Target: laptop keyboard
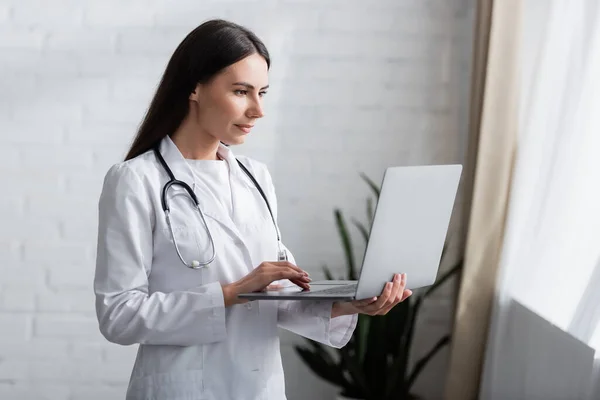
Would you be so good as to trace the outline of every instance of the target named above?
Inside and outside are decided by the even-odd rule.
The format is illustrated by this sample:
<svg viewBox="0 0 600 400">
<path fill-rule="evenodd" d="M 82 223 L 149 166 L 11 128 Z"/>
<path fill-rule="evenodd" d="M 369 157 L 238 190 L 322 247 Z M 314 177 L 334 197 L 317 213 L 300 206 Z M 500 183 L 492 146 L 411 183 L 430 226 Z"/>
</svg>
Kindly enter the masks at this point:
<svg viewBox="0 0 600 400">
<path fill-rule="evenodd" d="M 338 295 L 356 294 L 357 284 L 349 284 L 351 285 L 346 285 L 319 290 L 313 290 L 312 287 L 310 293 L 318 293 Z"/>
</svg>

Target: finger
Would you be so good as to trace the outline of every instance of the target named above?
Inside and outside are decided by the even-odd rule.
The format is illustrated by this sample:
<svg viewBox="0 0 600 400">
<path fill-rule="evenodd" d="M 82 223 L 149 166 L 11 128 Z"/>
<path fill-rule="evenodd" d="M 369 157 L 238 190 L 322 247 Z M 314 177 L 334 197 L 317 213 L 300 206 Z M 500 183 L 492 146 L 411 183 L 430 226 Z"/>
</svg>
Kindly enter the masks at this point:
<svg viewBox="0 0 600 400">
<path fill-rule="evenodd" d="M 285 267 L 290 268 L 298 272 L 301 272 L 307 275 L 309 275 L 308 273 L 297 266 L 288 261 L 277 261 L 275 262 L 270 262 L 270 264 L 280 267 Z"/>
<path fill-rule="evenodd" d="M 370 313 L 368 314 L 373 315 L 383 308 L 389 297 L 391 293 L 392 284 L 391 282 L 387 282 L 384 287 L 383 291 L 376 301 L 364 307 L 365 313 Z"/>
<path fill-rule="evenodd" d="M 271 282 L 282 279 L 287 279 L 292 280 L 294 279 L 299 280 L 303 280 L 308 283 L 311 279 L 305 274 L 297 271 L 290 268 L 284 267 L 279 267 L 279 268 L 271 272 L 270 276 Z"/>
<path fill-rule="evenodd" d="M 310 285 L 306 282 L 302 280 L 294 279 L 290 279 L 291 282 L 300 287 L 307 290 L 310 289 Z"/>
<path fill-rule="evenodd" d="M 378 315 L 385 315 L 398 304 L 403 301 L 412 294 L 412 291 L 405 289 L 406 279 L 406 274 L 402 274 L 401 279 L 400 277 L 402 283 L 399 286 L 399 290 L 400 292 L 396 294 L 393 302 L 389 305 L 385 306 L 379 311 Z"/>
<path fill-rule="evenodd" d="M 284 287 L 283 285 L 279 284 L 271 284 L 264 289 L 267 291 L 275 291 L 280 289 Z"/>
<path fill-rule="evenodd" d="M 405 289 L 403 292 L 402 298 L 401 302 L 406 300 L 407 298 L 411 296 L 413 292 L 409 289 Z"/>
<path fill-rule="evenodd" d="M 386 306 L 392 306 L 392 307 L 401 301 L 402 294 L 404 289 L 405 281 L 405 274 L 396 274 L 394 275 L 392 291 L 387 303 Z"/>
<path fill-rule="evenodd" d="M 351 302 L 352 305 L 358 308 L 361 308 L 369 305 L 373 303 L 377 300 L 377 297 L 373 297 L 364 299 L 356 300 L 355 300 Z"/>
<path fill-rule="evenodd" d="M 377 315 L 384 315 L 400 301 L 400 299 L 398 296 L 398 291 L 400 287 L 401 283 L 401 278 L 397 273 L 393 279 L 389 295 L 387 299 L 376 312 Z"/>
</svg>

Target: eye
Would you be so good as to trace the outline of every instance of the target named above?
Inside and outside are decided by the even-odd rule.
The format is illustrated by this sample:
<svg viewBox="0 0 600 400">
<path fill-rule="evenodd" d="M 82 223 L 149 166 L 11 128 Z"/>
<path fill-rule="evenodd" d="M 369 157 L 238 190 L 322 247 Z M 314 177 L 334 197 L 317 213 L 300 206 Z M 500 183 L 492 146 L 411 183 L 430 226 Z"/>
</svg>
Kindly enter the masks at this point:
<svg viewBox="0 0 600 400">
<path fill-rule="evenodd" d="M 246 90 L 239 89 L 234 91 L 234 93 L 237 95 L 246 95 L 248 91 Z"/>
<path fill-rule="evenodd" d="M 259 96 L 262 97 L 266 95 L 267 93 L 267 91 L 261 91 L 260 93 L 259 91 Z"/>
</svg>

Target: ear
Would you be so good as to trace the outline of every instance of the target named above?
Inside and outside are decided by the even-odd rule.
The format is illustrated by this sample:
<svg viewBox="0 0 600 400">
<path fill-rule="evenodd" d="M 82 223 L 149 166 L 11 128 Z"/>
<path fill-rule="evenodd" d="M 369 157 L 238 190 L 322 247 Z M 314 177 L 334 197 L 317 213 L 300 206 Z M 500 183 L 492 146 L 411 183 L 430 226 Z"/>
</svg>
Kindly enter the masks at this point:
<svg viewBox="0 0 600 400">
<path fill-rule="evenodd" d="M 192 92 L 191 92 L 189 96 L 189 100 L 192 101 L 198 102 L 199 98 L 200 91 L 201 89 L 199 84 L 198 83 Z"/>
</svg>

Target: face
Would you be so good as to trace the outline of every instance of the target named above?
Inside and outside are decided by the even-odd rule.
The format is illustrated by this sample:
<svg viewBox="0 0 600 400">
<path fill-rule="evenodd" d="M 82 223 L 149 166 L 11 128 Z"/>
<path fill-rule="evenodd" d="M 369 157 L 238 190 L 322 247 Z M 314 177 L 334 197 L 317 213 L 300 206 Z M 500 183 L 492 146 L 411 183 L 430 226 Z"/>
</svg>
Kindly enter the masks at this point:
<svg viewBox="0 0 600 400">
<path fill-rule="evenodd" d="M 263 107 L 263 97 L 266 93 L 268 86 L 268 72 L 266 60 L 257 54 L 253 54 L 227 67 L 206 84 L 199 84 L 190 96 L 190 112 L 193 112 L 200 131 L 218 140 L 230 145 L 243 143 L 246 135 L 250 133 L 257 120 L 264 116 Z"/>
</svg>

